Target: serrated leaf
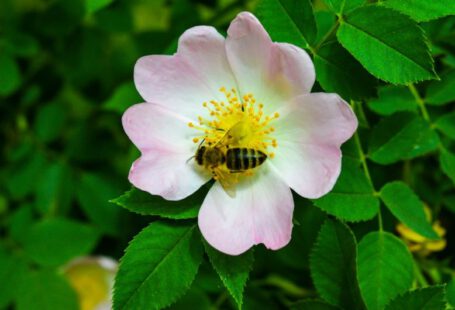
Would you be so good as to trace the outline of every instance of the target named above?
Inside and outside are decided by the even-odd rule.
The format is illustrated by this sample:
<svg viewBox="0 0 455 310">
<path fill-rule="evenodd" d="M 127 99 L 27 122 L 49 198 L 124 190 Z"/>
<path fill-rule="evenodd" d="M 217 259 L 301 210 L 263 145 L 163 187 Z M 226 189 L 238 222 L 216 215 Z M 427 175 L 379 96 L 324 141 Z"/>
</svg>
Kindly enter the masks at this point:
<svg viewBox="0 0 455 310">
<path fill-rule="evenodd" d="M 434 124 L 435 127 L 447 136 L 455 140 L 455 112 L 453 112 L 444 115 L 437 119 L 435 123 Z"/>
<path fill-rule="evenodd" d="M 317 30 L 310 0 L 293 1 L 295 0 L 261 0 L 258 5 L 256 11 L 257 16 L 274 41 L 279 42 L 288 42 L 306 49 L 310 46 L 308 42 L 312 42 L 315 39 Z"/>
<path fill-rule="evenodd" d="M 290 306 L 290 310 L 339 310 L 340 308 L 334 306 L 327 303 L 321 301 L 309 300 L 303 300 L 295 303 Z"/>
<path fill-rule="evenodd" d="M 396 217 L 404 224 L 411 229 L 421 235 L 430 239 L 439 239 L 438 234 L 433 230 L 432 226 L 427 219 L 424 210 L 424 206 L 417 195 L 404 183 L 400 181 L 394 181 L 396 182 L 391 182 L 384 185 L 380 192 L 380 196 L 386 206 L 391 212 Z"/>
<path fill-rule="evenodd" d="M 421 0 L 388 0 L 381 3 L 386 6 L 399 11 L 410 16 L 410 17 L 419 22 L 428 21 L 434 19 L 440 18 L 446 16 L 455 14 L 455 2 L 452 0 L 439 0 L 435 1 Z"/>
<path fill-rule="evenodd" d="M 441 81 L 432 81 L 427 88 L 425 102 L 431 105 L 438 105 L 438 106 L 447 104 L 451 102 L 455 101 L 455 69 L 441 76 Z"/>
<path fill-rule="evenodd" d="M 314 56 L 314 61 L 316 72 L 316 76 L 323 89 L 328 92 L 335 92 L 347 100 L 359 100 L 375 96 L 377 80 L 372 76 L 339 44 L 335 42 L 331 42 L 322 46 Z"/>
<path fill-rule="evenodd" d="M 360 162 L 356 160 L 347 157 L 343 157 L 341 174 L 331 192 L 320 199 L 314 200 L 314 204 L 324 211 L 341 219 L 348 221 L 363 221 L 373 218 L 377 213 L 379 209 L 379 199 L 375 196 L 373 188 L 369 183 L 364 173 L 360 168 Z"/>
<path fill-rule="evenodd" d="M 324 1 L 327 5 L 333 12 L 341 15 L 342 13 L 349 12 L 349 11 L 361 6 L 365 3 L 365 0 L 324 0 Z"/>
<path fill-rule="evenodd" d="M 454 184 L 455 184 L 455 155 L 445 149 L 440 152 L 440 156 L 439 158 L 442 171 L 451 179 Z"/>
<path fill-rule="evenodd" d="M 421 310 L 442 310 L 446 309 L 444 286 L 433 286 L 408 292 L 405 294 L 396 298 L 389 303 L 385 309 L 386 310 L 418 309 Z"/>
<path fill-rule="evenodd" d="M 79 307 L 76 293 L 63 277 L 54 273 L 53 271 L 45 271 L 47 270 L 34 272 L 25 276 L 21 283 L 18 293 L 18 297 L 16 300 L 17 310 L 28 310 L 32 309 L 47 310 L 63 309 L 68 310 L 77 310 Z"/>
<path fill-rule="evenodd" d="M 354 235 L 347 225 L 330 219 L 325 222 L 320 231 L 318 238 L 310 257 L 310 269 L 313 282 L 320 296 L 328 302 L 346 309 L 366 309 L 360 293 L 356 275 L 356 268 L 357 244 Z"/>
<path fill-rule="evenodd" d="M 401 160 L 414 158 L 420 156 L 437 149 L 439 142 L 438 136 L 426 121 L 414 114 L 409 112 L 400 112 L 381 120 L 373 130 L 372 129 L 370 140 L 368 155 L 371 160 L 377 163 L 385 165 L 394 163 Z"/>
<path fill-rule="evenodd" d="M 133 212 L 143 215 L 150 215 L 173 219 L 188 219 L 197 217 L 199 209 L 208 190 L 208 186 L 205 186 L 192 195 L 184 199 L 177 202 L 175 201 L 169 201 L 159 196 L 153 195 L 135 188 L 132 189 L 121 196 L 111 201 Z"/>
<path fill-rule="evenodd" d="M 411 255 L 405 244 L 399 239 L 390 233 L 384 232 L 372 232 L 365 236 L 360 242 L 358 246 L 358 261 L 357 265 L 359 285 L 362 296 L 369 310 L 378 310 L 383 309 L 390 300 L 406 291 L 411 287 L 413 279 L 413 260 Z"/>
<path fill-rule="evenodd" d="M 125 254 L 121 260 L 120 267 L 116 277 L 114 296 L 114 309 L 161 309 L 173 303 L 188 290 L 195 277 L 202 259 L 202 245 L 198 235 L 196 225 L 189 223 L 176 223 L 154 222 L 139 233 L 132 241 L 127 248 Z"/>
<path fill-rule="evenodd" d="M 222 253 L 211 247 L 208 243 L 204 242 L 205 250 L 213 267 L 235 301 L 239 309 L 242 309 L 243 299 L 243 294 L 246 283 L 254 261 L 253 251 L 251 250 L 239 256 L 230 256 Z"/>
<path fill-rule="evenodd" d="M 374 5 L 370 5 L 353 10 L 341 23 L 337 35 L 339 41 L 371 74 L 385 81 L 397 84 L 405 84 L 435 78 L 436 74 L 433 67 L 433 62 L 421 28 L 410 18 L 391 9 Z"/>
<path fill-rule="evenodd" d="M 418 106 L 413 96 L 407 87 L 389 85 L 380 88 L 378 94 L 378 98 L 371 100 L 367 103 L 370 109 L 378 114 L 383 115 L 390 115 L 402 111 L 416 111 Z"/>
<path fill-rule="evenodd" d="M 40 222 L 31 227 L 24 241 L 24 249 L 33 261 L 43 266 L 58 266 L 63 264 L 75 257 L 87 254 L 94 248 L 99 238 L 99 234 L 95 229 L 85 224 L 66 219 L 58 218 L 47 219 Z"/>
</svg>

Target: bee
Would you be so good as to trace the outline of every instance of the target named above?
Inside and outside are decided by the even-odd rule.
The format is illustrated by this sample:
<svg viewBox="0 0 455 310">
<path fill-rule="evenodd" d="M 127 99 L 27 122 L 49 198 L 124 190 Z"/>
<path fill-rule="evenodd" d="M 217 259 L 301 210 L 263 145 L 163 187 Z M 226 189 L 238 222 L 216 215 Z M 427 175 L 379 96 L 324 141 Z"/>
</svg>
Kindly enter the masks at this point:
<svg viewBox="0 0 455 310">
<path fill-rule="evenodd" d="M 215 177 L 217 177 L 224 189 L 231 197 L 235 197 L 235 192 L 228 180 L 231 179 L 226 177 L 226 173 L 242 173 L 253 169 L 263 164 L 267 158 L 266 154 L 260 150 L 252 148 L 240 147 L 237 146 L 229 147 L 238 143 L 237 138 L 234 138 L 236 133 L 232 134 L 234 130 L 237 130 L 244 125 L 239 122 L 226 132 L 223 138 L 213 146 L 200 144 L 194 156 L 195 160 L 198 165 L 210 170 Z"/>
</svg>

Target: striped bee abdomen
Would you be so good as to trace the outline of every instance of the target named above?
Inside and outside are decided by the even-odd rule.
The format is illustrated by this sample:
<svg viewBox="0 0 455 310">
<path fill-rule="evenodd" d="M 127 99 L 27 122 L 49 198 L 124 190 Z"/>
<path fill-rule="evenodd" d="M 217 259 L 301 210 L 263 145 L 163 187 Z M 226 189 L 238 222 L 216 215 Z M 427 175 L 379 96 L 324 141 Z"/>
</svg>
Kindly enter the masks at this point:
<svg viewBox="0 0 455 310">
<path fill-rule="evenodd" d="M 233 148 L 228 150 L 226 156 L 226 164 L 227 168 L 231 171 L 243 171 L 254 168 L 262 164 L 266 159 L 267 155 L 261 151 L 255 149 L 247 148 Z"/>
</svg>

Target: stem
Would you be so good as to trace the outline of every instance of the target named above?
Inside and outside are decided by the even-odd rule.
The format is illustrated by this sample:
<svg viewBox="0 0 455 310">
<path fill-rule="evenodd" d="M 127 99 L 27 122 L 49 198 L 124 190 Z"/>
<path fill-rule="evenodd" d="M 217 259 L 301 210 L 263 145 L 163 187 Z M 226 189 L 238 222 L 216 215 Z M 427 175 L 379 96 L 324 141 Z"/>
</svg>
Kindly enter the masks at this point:
<svg viewBox="0 0 455 310">
<path fill-rule="evenodd" d="M 263 285 L 267 285 L 276 287 L 280 289 L 288 295 L 293 296 L 300 298 L 313 296 L 315 295 L 313 292 L 299 286 L 289 280 L 278 275 L 270 275 L 263 280 L 257 282 L 257 284 Z"/>
<path fill-rule="evenodd" d="M 417 90 L 413 84 L 409 84 L 408 87 L 410 91 L 414 97 L 419 107 L 420 107 L 423 118 L 430 123 L 431 123 L 431 120 L 427 110 L 425 106 L 425 103 L 423 99 L 420 95 Z"/>
<path fill-rule="evenodd" d="M 420 268 L 416 262 L 414 260 L 414 269 L 415 275 L 417 279 L 417 283 L 418 283 L 420 287 L 425 287 L 429 286 L 428 282 L 425 278 Z"/>
<path fill-rule="evenodd" d="M 323 37 L 317 45 L 311 50 L 313 54 L 316 54 L 317 52 L 325 41 L 331 36 L 335 33 L 339 26 L 340 22 L 339 18 L 330 29 Z"/>
</svg>

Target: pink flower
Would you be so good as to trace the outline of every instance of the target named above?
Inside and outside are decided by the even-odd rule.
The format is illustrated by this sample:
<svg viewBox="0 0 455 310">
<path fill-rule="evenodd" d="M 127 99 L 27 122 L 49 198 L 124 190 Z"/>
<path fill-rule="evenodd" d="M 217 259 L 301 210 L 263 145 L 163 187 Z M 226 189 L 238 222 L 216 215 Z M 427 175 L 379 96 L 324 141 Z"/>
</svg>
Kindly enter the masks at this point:
<svg viewBox="0 0 455 310">
<path fill-rule="evenodd" d="M 128 136 L 143 154 L 132 166 L 129 176 L 130 182 L 138 188 L 169 200 L 180 200 L 192 194 L 213 177 L 217 180 L 207 195 L 201 207 L 198 218 L 199 227 L 205 239 L 218 250 L 231 255 L 237 255 L 260 243 L 273 250 L 280 249 L 290 241 L 292 229 L 292 217 L 294 205 L 291 189 L 303 197 L 318 198 L 330 191 L 340 173 L 341 159 L 340 145 L 352 136 L 357 127 L 357 120 L 349 105 L 336 94 L 310 93 L 315 79 L 315 71 L 312 61 L 305 51 L 291 44 L 273 42 L 258 20 L 252 14 L 243 12 L 232 21 L 226 39 L 212 27 L 200 26 L 189 29 L 180 37 L 177 54 L 170 56 L 145 56 L 138 60 L 134 74 L 136 87 L 146 102 L 132 106 L 123 115 L 123 126 Z M 247 163 L 255 169 L 227 169 L 228 158 L 217 166 L 207 166 L 207 157 L 200 166 L 195 155 L 201 144 L 206 147 L 219 149 L 224 157 L 231 148 L 243 148 L 255 153 L 263 152 L 268 158 L 260 165 L 256 159 Z"/>
</svg>

